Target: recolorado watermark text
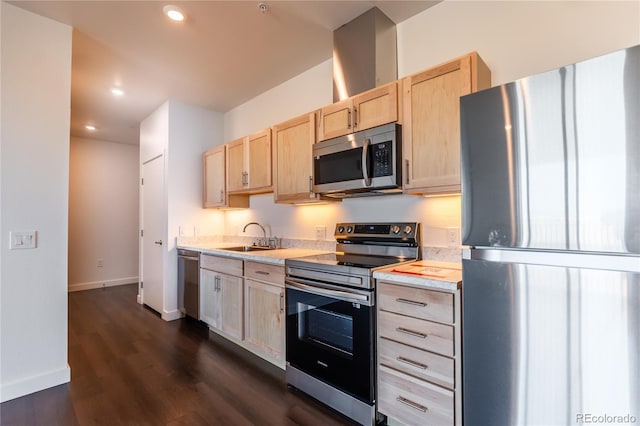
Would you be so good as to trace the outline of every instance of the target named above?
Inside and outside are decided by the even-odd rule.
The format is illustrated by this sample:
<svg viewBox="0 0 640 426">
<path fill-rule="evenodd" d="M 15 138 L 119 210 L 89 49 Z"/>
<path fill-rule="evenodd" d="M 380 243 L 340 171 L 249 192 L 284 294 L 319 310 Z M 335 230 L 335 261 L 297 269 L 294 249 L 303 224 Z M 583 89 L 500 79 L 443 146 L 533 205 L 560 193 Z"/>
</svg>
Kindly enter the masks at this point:
<svg viewBox="0 0 640 426">
<path fill-rule="evenodd" d="M 637 422 L 637 418 L 631 414 L 621 415 L 598 414 L 584 413 L 577 413 L 576 416 L 576 423 L 581 424 L 633 424 Z"/>
</svg>

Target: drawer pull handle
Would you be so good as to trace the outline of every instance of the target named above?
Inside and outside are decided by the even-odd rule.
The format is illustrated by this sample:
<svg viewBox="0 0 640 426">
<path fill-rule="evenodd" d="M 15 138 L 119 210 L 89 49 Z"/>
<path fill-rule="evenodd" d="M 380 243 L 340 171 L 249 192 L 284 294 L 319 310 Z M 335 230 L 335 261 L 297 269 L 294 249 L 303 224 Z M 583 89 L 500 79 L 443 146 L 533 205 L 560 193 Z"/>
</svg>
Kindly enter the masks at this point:
<svg viewBox="0 0 640 426">
<path fill-rule="evenodd" d="M 420 404 L 414 402 L 403 397 L 399 396 L 395 399 L 399 402 L 402 403 L 422 412 L 427 412 L 428 408 Z"/>
<path fill-rule="evenodd" d="M 396 328 L 397 333 L 398 332 L 410 335 L 415 337 L 424 338 L 422 339 L 427 338 L 427 334 L 425 334 L 417 332 L 400 327 Z"/>
<path fill-rule="evenodd" d="M 416 306 L 425 307 L 427 306 L 427 304 L 422 302 L 419 302 L 402 298 L 395 298 L 396 302 L 408 304 Z"/>
<path fill-rule="evenodd" d="M 397 361 L 402 362 L 417 368 L 425 370 L 429 367 L 428 366 L 424 364 L 399 356 L 395 358 Z"/>
<path fill-rule="evenodd" d="M 270 275 L 270 273 L 265 271 L 258 270 L 254 272 L 257 274 L 264 275 Z"/>
</svg>

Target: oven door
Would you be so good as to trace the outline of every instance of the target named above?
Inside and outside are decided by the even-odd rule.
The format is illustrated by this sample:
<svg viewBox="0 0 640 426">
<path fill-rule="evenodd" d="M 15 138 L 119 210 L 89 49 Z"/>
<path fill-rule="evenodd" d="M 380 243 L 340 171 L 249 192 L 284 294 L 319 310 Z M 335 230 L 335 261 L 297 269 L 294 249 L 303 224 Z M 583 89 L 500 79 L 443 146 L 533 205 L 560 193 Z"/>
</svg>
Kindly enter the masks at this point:
<svg viewBox="0 0 640 426">
<path fill-rule="evenodd" d="M 286 333 L 286 359 L 288 364 L 369 404 L 373 403 L 375 398 L 374 346 L 375 338 L 375 310 L 373 306 L 373 292 L 357 290 L 353 293 L 331 286 L 318 287 L 304 283 L 286 279 L 287 314 Z"/>
</svg>

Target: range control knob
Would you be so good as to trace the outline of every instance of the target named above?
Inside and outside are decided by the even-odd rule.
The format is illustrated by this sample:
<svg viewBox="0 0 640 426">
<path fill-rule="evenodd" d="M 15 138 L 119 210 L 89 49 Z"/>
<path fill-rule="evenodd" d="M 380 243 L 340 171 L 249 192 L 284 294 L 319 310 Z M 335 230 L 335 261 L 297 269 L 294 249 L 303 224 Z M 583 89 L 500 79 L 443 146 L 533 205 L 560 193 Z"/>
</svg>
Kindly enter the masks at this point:
<svg viewBox="0 0 640 426">
<path fill-rule="evenodd" d="M 337 230 L 338 230 L 338 234 L 339 232 L 340 234 L 344 232 L 345 229 L 344 226 L 339 226 Z"/>
<path fill-rule="evenodd" d="M 404 230 L 405 234 L 409 234 L 411 233 L 413 229 L 410 225 L 406 225 L 404 228 Z"/>
<path fill-rule="evenodd" d="M 391 229 L 394 234 L 398 234 L 400 231 L 400 227 L 397 225 L 393 225 Z"/>
<path fill-rule="evenodd" d="M 351 226 L 347 226 L 347 233 L 351 233 L 353 231 L 353 227 Z"/>
</svg>

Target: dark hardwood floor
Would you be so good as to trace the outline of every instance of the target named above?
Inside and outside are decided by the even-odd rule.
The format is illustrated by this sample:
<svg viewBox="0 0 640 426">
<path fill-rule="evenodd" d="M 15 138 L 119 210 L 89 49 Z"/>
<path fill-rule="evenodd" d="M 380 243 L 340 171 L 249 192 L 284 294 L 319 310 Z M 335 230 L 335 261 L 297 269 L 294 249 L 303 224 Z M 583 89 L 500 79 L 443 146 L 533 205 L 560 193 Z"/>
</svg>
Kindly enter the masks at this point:
<svg viewBox="0 0 640 426">
<path fill-rule="evenodd" d="M 323 425 L 352 424 L 348 419 L 318 403 L 305 395 L 287 389 L 282 370 L 224 340 L 196 322 L 186 319 L 170 322 L 163 321 L 153 311 L 136 304 L 137 285 L 69 293 L 69 360 L 72 376 L 70 383 L 0 404 L 0 424 L 9 426 L 48 425 Z"/>
</svg>

